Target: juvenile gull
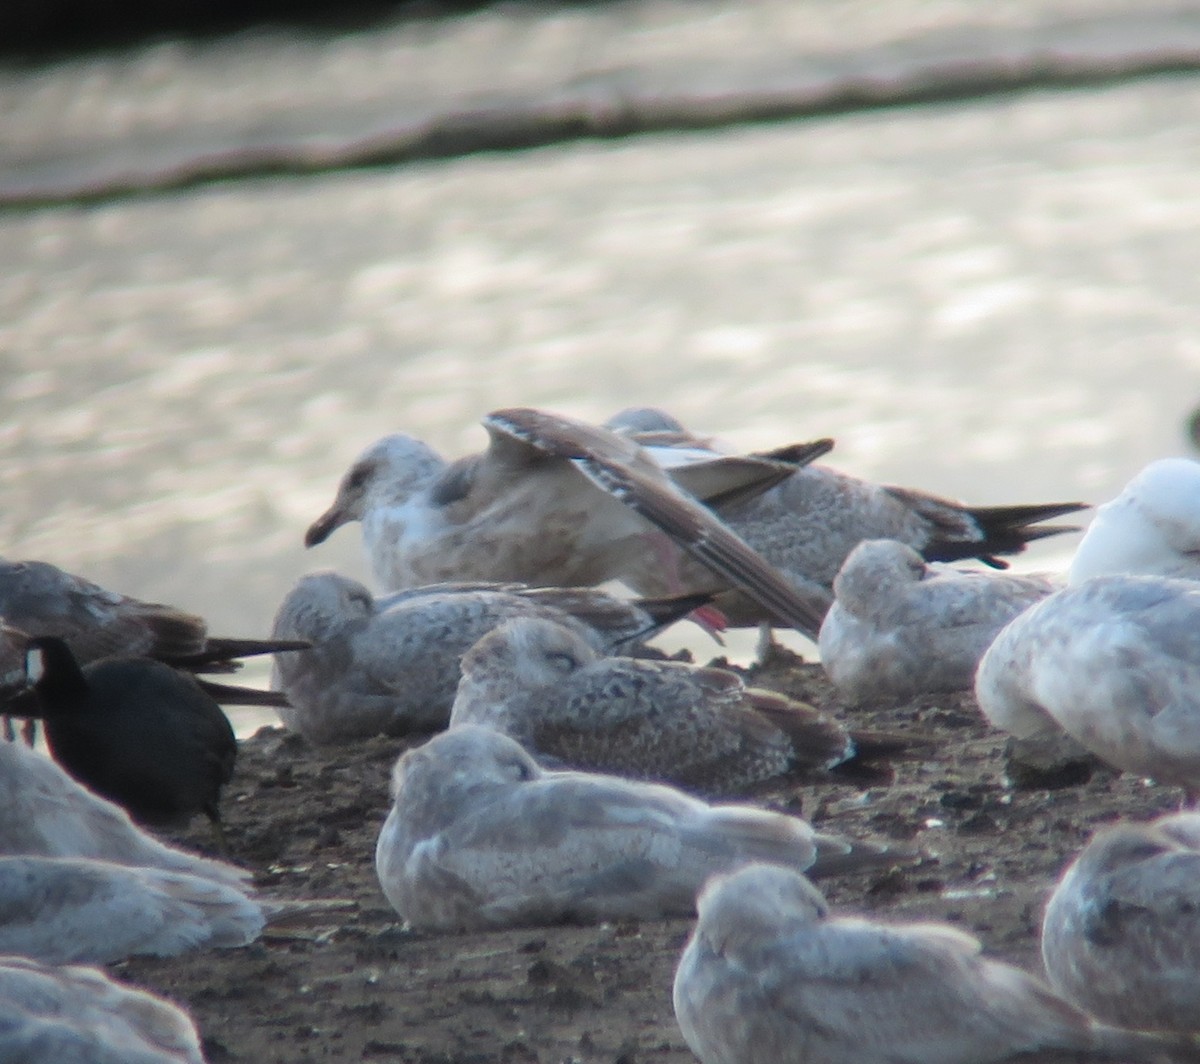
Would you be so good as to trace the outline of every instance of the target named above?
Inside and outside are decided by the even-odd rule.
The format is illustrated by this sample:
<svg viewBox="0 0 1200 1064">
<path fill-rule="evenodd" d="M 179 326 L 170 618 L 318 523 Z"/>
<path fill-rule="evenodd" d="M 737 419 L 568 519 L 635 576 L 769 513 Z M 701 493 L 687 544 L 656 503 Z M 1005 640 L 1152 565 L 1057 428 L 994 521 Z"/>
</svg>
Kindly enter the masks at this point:
<svg viewBox="0 0 1200 1064">
<path fill-rule="evenodd" d="M 488 728 L 465 725 L 440 734 L 398 759 L 392 782 L 393 805 L 377 842 L 376 869 L 383 892 L 402 919 L 416 929 L 447 931 L 630 918 L 659 918 L 693 912 L 696 892 L 709 875 L 751 860 L 764 860 L 822 872 L 849 870 L 887 860 L 887 852 L 818 834 L 803 820 L 746 806 L 712 806 L 668 787 L 579 772 L 544 772 L 517 742 Z"/>
<path fill-rule="evenodd" d="M 1195 791 L 1200 785 L 1200 583 L 1152 576 L 1101 576 L 1055 593 L 1013 620 L 1000 633 L 981 661 L 976 680 L 976 697 L 990 723 L 1021 738 L 1050 734 L 1059 727 L 1090 751 L 1117 768 Z"/>
<path fill-rule="evenodd" d="M 490 413 L 483 421 L 491 440 L 486 452 L 448 464 L 423 443 L 403 435 L 384 437 L 369 448 L 342 478 L 334 504 L 307 530 L 305 545 L 317 545 L 345 522 L 359 520 L 375 578 L 388 590 L 447 580 L 513 580 L 542 585 L 593 585 L 617 578 L 655 597 L 732 586 L 745 592 L 771 620 L 795 627 L 815 638 L 825 605 L 798 591 L 696 500 L 739 499 L 790 476 L 796 466 L 830 449 L 828 439 L 786 449 L 787 461 L 770 458 L 740 459 L 734 467 L 719 455 L 707 463 L 694 463 L 669 477 L 635 442 L 602 428 L 537 410 L 509 409 Z"/>
<path fill-rule="evenodd" d="M 1200 839 L 1200 815 L 1183 812 L 1145 824 L 1124 823 L 1099 831 L 1061 878 L 1046 908 L 1042 931 L 1042 955 L 1049 978 L 1060 993 L 1105 1022 L 1129 1028 L 1181 1032 L 1200 1032 Z"/>
<path fill-rule="evenodd" d="M 187 873 L 234 886 L 245 886 L 251 873 L 226 863 L 201 857 L 164 844 L 133 824 L 126 811 L 92 793 L 73 779 L 52 760 L 20 743 L 0 743 L 0 855 L 28 855 L 48 857 L 86 857 L 120 864 Z"/>
<path fill-rule="evenodd" d="M 822 625 L 818 643 L 824 670 L 843 697 L 853 702 L 906 699 L 920 694 L 971 689 L 979 661 L 1000 630 L 1013 618 L 1054 591 L 1056 586 L 1046 577 L 934 567 L 912 548 L 895 540 L 867 540 L 853 549 L 834 581 L 835 600 Z"/>
<path fill-rule="evenodd" d="M 113 592 L 43 561 L 0 561 L 0 619 L 31 636 L 54 636 L 63 639 L 81 665 L 110 656 L 155 658 L 180 669 L 198 673 L 231 672 L 240 667 L 240 657 L 295 649 L 303 644 L 282 644 L 278 641 L 210 637 L 202 617 L 163 604 L 148 602 Z M 214 696 L 229 704 L 277 704 L 279 699 L 256 689 L 203 681 Z"/>
<path fill-rule="evenodd" d="M 0 953 L 19 953 L 52 963 L 111 963 L 135 955 L 172 956 L 197 948 L 224 948 L 245 945 L 258 937 L 264 925 L 264 913 L 259 904 L 235 887 L 210 878 L 81 858 L 58 858 L 18 855 L 0 857 Z"/>
<path fill-rule="evenodd" d="M 748 690 L 735 673 L 674 662 L 621 659 L 601 656 L 575 633 L 554 622 L 530 617 L 506 622 L 476 643 L 465 656 L 450 725 L 479 724 L 504 732 L 546 763 L 668 783 L 692 791 L 714 794 L 733 792 L 796 768 L 828 769 L 854 755 L 854 743 L 842 724 L 806 705 L 769 692 Z"/>
<path fill-rule="evenodd" d="M 66 644 L 55 637 L 39 637 L 30 641 L 29 670 L 51 753 L 68 772 L 98 794 L 121 805 L 139 822 L 166 825 L 184 823 L 195 813 L 205 813 L 221 839 L 219 804 L 221 788 L 231 779 L 238 746 L 231 726 L 218 704 L 200 688 L 193 677 L 151 658 L 105 658 L 80 668 Z"/>
<path fill-rule="evenodd" d="M 57 1064 L 205 1064 L 200 1041 L 194 1022 L 183 1010 L 154 994 L 117 983 L 99 969 L 77 966 L 51 966 L 24 956 L 0 956 L 0 1061 L 42 1061 Z"/>
<path fill-rule="evenodd" d="M 1154 1038 L 1101 1026 L 1053 994 L 1040 980 L 1012 966 L 982 957 L 977 939 L 941 924 L 883 924 L 859 918 L 830 916 L 824 897 L 797 871 L 776 866 L 752 864 L 708 882 L 698 900 L 698 924 L 680 960 L 674 982 L 674 1010 L 686 1042 L 704 1064 L 748 1064 L 766 1060 L 782 1064 L 987 1064 L 1025 1052 L 1056 1049 L 1149 1057 L 1162 1047 Z"/>
<path fill-rule="evenodd" d="M 1200 579 L 1200 463 L 1182 458 L 1167 458 L 1150 463 L 1130 481 L 1115 499 L 1099 507 L 1076 551 L 1069 571 L 1069 583 L 1075 585 L 1093 576 L 1124 573 Z"/>
<path fill-rule="evenodd" d="M 339 742 L 376 735 L 439 729 L 447 725 L 458 679 L 460 658 L 476 640 L 507 619 L 525 616 L 547 618 L 565 625 L 599 651 L 634 645 L 707 599 L 703 596 L 663 602 L 632 603 L 593 589 L 530 589 L 517 585 L 433 585 L 376 599 L 361 583 L 327 570 L 302 577 L 281 603 L 274 621 L 273 636 L 308 640 L 313 648 L 276 657 L 271 685 L 285 694 L 289 707 L 279 709 L 285 725 L 315 743 Z"/>
<path fill-rule="evenodd" d="M 1033 540 L 1077 529 L 1065 526 L 1048 526 L 1040 523 L 1087 507 L 1081 502 L 987 507 L 973 507 L 913 489 L 873 484 L 820 464 L 802 466 L 765 492 L 719 504 L 714 508 L 724 523 L 789 579 L 795 588 L 809 600 L 822 603 L 823 611 L 832 602 L 832 584 L 848 554 L 863 540 L 887 538 L 907 543 L 929 561 L 953 561 L 976 558 L 995 568 L 1007 567 L 1000 555 L 1020 553 Z M 711 441 L 690 434 L 672 416 L 650 408 L 633 408 L 614 416 L 606 424 L 644 446 L 652 457 L 676 474 L 676 463 L 689 463 L 697 454 L 713 453 Z M 719 602 L 734 623 L 749 619 L 732 603 Z M 644 594 L 658 593 L 652 583 L 632 585 Z"/>
</svg>

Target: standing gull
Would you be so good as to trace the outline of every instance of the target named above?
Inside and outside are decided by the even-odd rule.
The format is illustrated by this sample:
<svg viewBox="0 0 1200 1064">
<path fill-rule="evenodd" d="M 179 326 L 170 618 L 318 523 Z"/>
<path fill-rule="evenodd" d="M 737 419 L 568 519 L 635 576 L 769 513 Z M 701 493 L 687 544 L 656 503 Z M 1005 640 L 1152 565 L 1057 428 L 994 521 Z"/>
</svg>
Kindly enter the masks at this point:
<svg viewBox="0 0 1200 1064">
<path fill-rule="evenodd" d="M 888 862 L 888 851 L 818 834 L 803 820 L 746 806 L 712 806 L 668 787 L 579 772 L 544 772 L 516 741 L 490 729 L 466 724 L 441 734 L 397 760 L 392 783 L 393 805 L 377 842 L 376 869 L 383 892 L 402 919 L 416 929 L 447 931 L 632 918 L 654 919 L 693 912 L 696 892 L 709 875 L 755 859 L 828 873 Z"/>
<path fill-rule="evenodd" d="M 239 657 L 303 648 L 304 643 L 213 637 L 208 634 L 206 622 L 201 617 L 161 603 L 148 602 L 113 592 L 43 561 L 0 561 L 0 619 L 31 636 L 53 636 L 63 639 L 81 664 L 112 656 L 154 658 L 180 669 L 194 673 L 231 672 L 240 667 Z M 201 680 L 213 696 L 229 704 L 279 704 L 279 697 L 267 691 Z"/>
<path fill-rule="evenodd" d="M 1055 995 L 1041 981 L 1012 966 L 982 957 L 978 940 L 949 926 L 933 924 L 882 924 L 858 918 L 831 916 L 824 898 L 802 875 L 786 867 L 752 864 L 708 882 L 698 900 L 698 924 L 679 962 L 674 983 L 674 1011 L 687 1043 L 704 1064 L 748 1064 L 766 1060 L 782 1064 L 989 1064 L 1021 1053 L 1057 1049 L 1151 1058 L 1162 1045 L 1155 1039 L 1102 1026 Z"/>
<path fill-rule="evenodd" d="M 149 992 L 122 985 L 95 968 L 49 965 L 22 956 L 0 956 L 0 1061 L 43 1061 L 58 1064 L 205 1064 L 199 1036 L 192 1018 L 176 1006 Z"/>
<path fill-rule="evenodd" d="M 679 663 L 603 657 L 576 634 L 550 620 L 524 618 L 507 622 L 479 641 L 465 656 L 450 725 L 480 724 L 508 734 L 540 759 L 550 758 L 559 765 L 669 783 L 690 791 L 712 794 L 731 793 L 796 768 L 828 769 L 854 754 L 854 743 L 842 724 L 806 705 L 769 692 L 748 690 L 734 672 Z"/>
<path fill-rule="evenodd" d="M 765 492 L 720 503 L 714 508 L 724 523 L 789 579 L 795 588 L 808 599 L 830 606 L 834 579 L 852 549 L 863 540 L 888 538 L 908 544 L 929 561 L 953 561 L 976 558 L 997 569 L 1008 565 L 998 556 L 1019 553 L 1032 541 L 1076 528 L 1042 525 L 1045 521 L 1086 508 L 1082 503 L 973 507 L 913 489 L 873 484 L 820 464 L 800 467 Z M 713 454 L 711 441 L 690 434 L 670 415 L 648 408 L 633 408 L 612 417 L 607 426 L 642 444 L 654 460 L 671 467 L 672 474 L 701 454 Z M 746 619 L 735 605 L 721 601 L 734 624 Z M 659 594 L 653 583 L 632 585 L 643 594 Z"/>
<path fill-rule="evenodd" d="M 531 589 L 516 585 L 433 585 L 376 599 L 361 583 L 327 570 L 302 577 L 281 603 L 274 621 L 273 636 L 307 640 L 312 649 L 277 656 L 271 685 L 285 694 L 289 706 L 279 710 L 285 725 L 316 744 L 346 741 L 382 733 L 393 734 L 440 729 L 447 724 L 459 676 L 459 660 L 474 642 L 507 619 L 526 616 L 558 621 L 601 652 L 635 644 L 707 600 L 705 596 L 660 602 L 630 602 L 594 589 Z"/>
<path fill-rule="evenodd" d="M 746 593 L 770 619 L 816 637 L 825 604 L 798 591 L 697 500 L 739 499 L 788 477 L 798 465 L 829 450 L 828 439 L 787 449 L 788 460 L 742 458 L 733 467 L 720 456 L 678 471 L 674 481 L 634 442 L 608 430 L 542 411 L 509 408 L 489 414 L 483 421 L 491 439 L 487 451 L 448 465 L 422 442 L 398 434 L 379 440 L 360 457 L 342 479 L 333 505 L 307 530 L 305 545 L 317 545 L 344 523 L 359 519 L 375 578 L 389 590 L 445 580 L 513 580 L 546 585 L 593 585 L 617 578 L 656 597 L 732 586 Z"/>
<path fill-rule="evenodd" d="M 1099 507 L 1075 553 L 1069 572 L 1069 584 L 1076 585 L 1093 576 L 1125 573 L 1164 576 L 1200 580 L 1200 463 L 1185 458 L 1170 458 L 1152 462 L 1139 472 L 1115 499 Z"/>
<path fill-rule="evenodd" d="M 1000 630 L 1012 619 L 1053 592 L 1056 586 L 1044 576 L 935 568 L 914 549 L 894 540 L 867 540 L 853 549 L 834 582 L 835 600 L 822 625 L 818 642 L 822 665 L 841 695 L 852 702 L 905 699 L 921 694 L 971 689 L 979 661 Z"/>
<path fill-rule="evenodd" d="M 1099 831 L 1063 875 L 1046 907 L 1042 932 L 1042 955 L 1049 978 L 1058 992 L 1107 1023 L 1138 1029 L 1200 1033 L 1200 846 L 1200 814 L 1186 813 L 1167 816 L 1147 824 L 1124 823 Z"/>
<path fill-rule="evenodd" d="M 981 661 L 976 680 L 976 697 L 990 723 L 1022 739 L 1064 730 L 1087 749 L 1115 767 L 1195 792 L 1200 786 L 1200 583 L 1149 576 L 1106 576 L 1055 593 L 1016 618 L 1002 630 Z"/>
</svg>

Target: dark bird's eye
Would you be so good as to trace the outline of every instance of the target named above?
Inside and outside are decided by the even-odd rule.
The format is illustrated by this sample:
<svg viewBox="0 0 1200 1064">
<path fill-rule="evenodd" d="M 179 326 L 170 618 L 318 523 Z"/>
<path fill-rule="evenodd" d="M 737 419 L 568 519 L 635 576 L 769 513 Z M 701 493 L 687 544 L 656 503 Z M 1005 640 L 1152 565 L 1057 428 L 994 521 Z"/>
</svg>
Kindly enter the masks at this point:
<svg viewBox="0 0 1200 1064">
<path fill-rule="evenodd" d="M 357 466 L 349 474 L 347 480 L 348 487 L 352 489 L 360 489 L 366 482 L 370 472 L 369 468 L 365 466 Z"/>
</svg>

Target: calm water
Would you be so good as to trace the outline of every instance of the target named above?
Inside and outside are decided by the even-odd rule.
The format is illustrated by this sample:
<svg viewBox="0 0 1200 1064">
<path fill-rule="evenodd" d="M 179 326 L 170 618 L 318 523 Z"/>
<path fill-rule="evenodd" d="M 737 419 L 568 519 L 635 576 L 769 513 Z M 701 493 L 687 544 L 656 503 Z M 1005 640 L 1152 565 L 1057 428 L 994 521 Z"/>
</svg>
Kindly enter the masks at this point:
<svg viewBox="0 0 1200 1064">
<path fill-rule="evenodd" d="M 412 431 L 453 455 L 482 445 L 478 416 L 501 405 L 537 405 L 599 420 L 623 405 L 657 403 L 738 446 L 759 447 L 824 434 L 839 440 L 830 463 L 857 474 L 955 495 L 976 503 L 1108 498 L 1150 458 L 1189 451 L 1183 425 L 1200 395 L 1200 130 L 1200 79 L 1166 78 L 1113 88 L 889 112 L 700 135 L 644 138 L 286 182 L 252 181 L 98 207 L 0 214 L 0 553 L 45 558 L 126 592 L 202 612 L 220 634 L 264 633 L 278 601 L 301 572 L 327 565 L 365 576 L 355 527 L 308 554 L 300 545 L 304 527 L 329 504 L 337 478 L 362 447 L 389 430 Z M 1036 546 L 1030 566 L 1060 565 L 1071 542 Z"/>
</svg>

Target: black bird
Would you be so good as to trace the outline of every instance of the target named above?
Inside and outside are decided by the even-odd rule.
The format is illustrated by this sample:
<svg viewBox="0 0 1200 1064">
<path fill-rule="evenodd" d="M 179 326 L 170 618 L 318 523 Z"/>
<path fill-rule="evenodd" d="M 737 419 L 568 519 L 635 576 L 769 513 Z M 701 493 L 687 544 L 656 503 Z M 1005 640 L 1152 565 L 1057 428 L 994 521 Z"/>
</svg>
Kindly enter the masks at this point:
<svg viewBox="0 0 1200 1064">
<path fill-rule="evenodd" d="M 225 849 L 218 804 L 222 787 L 231 778 L 238 749 L 233 729 L 223 711 L 191 675 L 149 658 L 106 658 L 81 667 L 65 641 L 56 637 L 31 638 L 26 669 L 39 705 L 22 711 L 41 718 L 51 753 L 64 769 L 90 789 L 124 807 L 134 819 L 149 825 L 178 825 L 203 812 L 212 823 L 220 846 Z"/>
</svg>

